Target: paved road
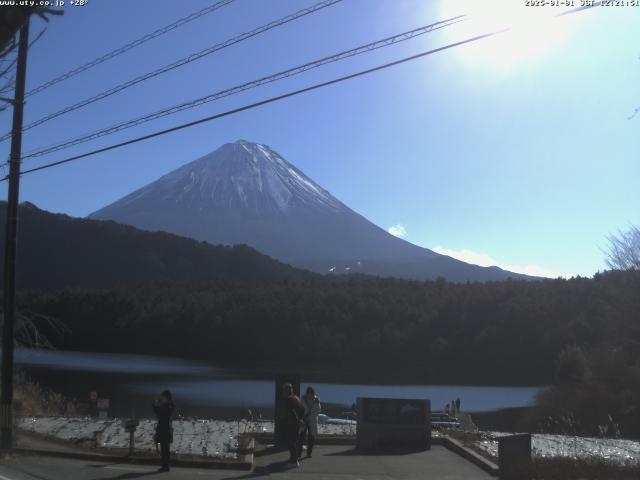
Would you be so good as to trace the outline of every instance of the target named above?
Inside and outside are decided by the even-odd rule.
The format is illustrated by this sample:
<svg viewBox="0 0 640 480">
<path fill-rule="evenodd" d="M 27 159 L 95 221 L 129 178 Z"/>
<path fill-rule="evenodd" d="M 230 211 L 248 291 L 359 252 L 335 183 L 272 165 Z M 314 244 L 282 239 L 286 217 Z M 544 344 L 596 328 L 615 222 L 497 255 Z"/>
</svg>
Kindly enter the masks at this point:
<svg viewBox="0 0 640 480">
<path fill-rule="evenodd" d="M 433 480 L 469 480 L 493 478 L 479 468 L 442 447 L 434 446 L 430 451 L 400 455 L 359 455 L 349 446 L 317 446 L 312 459 L 304 460 L 300 468 L 290 468 L 286 467 L 287 452 L 257 451 L 254 472 L 184 468 L 173 468 L 170 473 L 157 473 L 155 468 L 146 466 L 33 456 L 15 456 L 11 458 L 4 458 L 0 464 L 0 480 L 128 480 L 132 479 L 221 480 L 236 480 L 268 478 L 272 480 L 290 479 L 317 480 L 396 480 L 426 479 Z"/>
</svg>

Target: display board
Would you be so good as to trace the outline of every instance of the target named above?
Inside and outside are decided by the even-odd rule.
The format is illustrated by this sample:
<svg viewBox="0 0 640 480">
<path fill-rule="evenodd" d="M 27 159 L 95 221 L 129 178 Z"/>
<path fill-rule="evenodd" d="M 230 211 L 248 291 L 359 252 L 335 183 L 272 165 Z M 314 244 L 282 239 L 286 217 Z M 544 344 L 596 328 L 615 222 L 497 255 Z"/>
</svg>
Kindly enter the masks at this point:
<svg viewBox="0 0 640 480">
<path fill-rule="evenodd" d="M 430 400 L 424 399 L 358 398 L 357 402 L 358 412 L 358 418 L 356 444 L 358 449 L 369 450 L 414 449 L 428 449 L 431 445 Z"/>
</svg>

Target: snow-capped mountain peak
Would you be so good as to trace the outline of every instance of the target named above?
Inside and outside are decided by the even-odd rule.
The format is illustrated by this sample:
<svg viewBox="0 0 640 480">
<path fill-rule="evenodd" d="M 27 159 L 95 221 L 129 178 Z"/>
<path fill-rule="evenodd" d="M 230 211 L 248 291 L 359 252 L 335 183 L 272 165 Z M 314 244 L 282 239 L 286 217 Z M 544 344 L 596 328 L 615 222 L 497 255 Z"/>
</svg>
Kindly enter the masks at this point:
<svg viewBox="0 0 640 480">
<path fill-rule="evenodd" d="M 247 244 L 273 257 L 291 264 L 323 273 L 365 273 L 423 279 L 443 276 L 450 280 L 502 279 L 515 275 L 498 269 L 473 266 L 436 253 L 393 236 L 346 206 L 267 145 L 240 140 L 223 145 L 213 152 L 183 166 L 92 214 L 90 218 L 116 221 L 152 231 L 159 230 L 170 232 L 215 244 Z"/>
<path fill-rule="evenodd" d="M 330 210 L 337 211 L 344 209 L 344 205 L 267 145 L 239 140 L 233 143 L 226 144 L 215 151 L 183 166 L 124 198 L 120 201 L 123 205 L 133 200 L 140 201 L 153 198 L 155 202 L 159 195 L 163 201 L 196 208 L 201 211 L 219 208 L 233 208 L 248 209 L 261 214 L 270 213 L 284 213 L 298 209 Z"/>
</svg>

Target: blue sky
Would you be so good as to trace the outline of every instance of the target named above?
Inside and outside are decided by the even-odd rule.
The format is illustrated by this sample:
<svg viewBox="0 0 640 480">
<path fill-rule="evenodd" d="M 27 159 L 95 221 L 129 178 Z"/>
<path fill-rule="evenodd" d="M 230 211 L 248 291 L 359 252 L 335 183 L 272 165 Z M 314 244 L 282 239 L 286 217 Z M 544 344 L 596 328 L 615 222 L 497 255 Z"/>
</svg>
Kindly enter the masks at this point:
<svg viewBox="0 0 640 480">
<path fill-rule="evenodd" d="M 480 264 L 496 264 L 519 271 L 549 275 L 591 275 L 602 268 L 607 236 L 640 221 L 637 183 L 640 176 L 640 116 L 628 119 L 640 104 L 640 7 L 602 7 L 554 20 L 543 19 L 558 11 L 552 7 L 526 8 L 514 0 L 432 0 L 348 0 L 251 39 L 24 133 L 24 152 L 128 119 L 460 13 L 471 13 L 469 21 L 416 39 L 193 109 L 81 146 L 24 163 L 27 168 L 211 114 L 436 47 L 505 25 L 515 25 L 514 31 L 475 44 L 442 52 L 384 71 L 149 141 L 23 177 L 20 197 L 48 210 L 83 217 L 183 164 L 240 138 L 268 144 L 334 195 L 369 220 L 419 245 Z M 314 3 L 301 0 L 236 0 L 232 4 L 28 99 L 24 116 L 27 123 L 124 81 Z M 212 0 L 155 1 L 91 0 L 83 7 L 64 6 L 65 16 L 52 19 L 42 40 L 30 50 L 27 89 L 210 4 Z M 10 130 L 11 111 L 0 114 L 3 130 Z M 45 24 L 33 19 L 32 36 Z M 0 145 L 7 156 L 7 142 Z"/>
</svg>

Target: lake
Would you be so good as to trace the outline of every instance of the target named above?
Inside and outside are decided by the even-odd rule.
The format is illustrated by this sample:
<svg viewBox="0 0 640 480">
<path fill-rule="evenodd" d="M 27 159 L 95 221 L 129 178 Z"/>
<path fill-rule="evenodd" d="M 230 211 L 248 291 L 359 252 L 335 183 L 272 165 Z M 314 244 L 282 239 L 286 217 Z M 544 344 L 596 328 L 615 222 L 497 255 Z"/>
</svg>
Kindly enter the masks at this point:
<svg viewBox="0 0 640 480">
<path fill-rule="evenodd" d="M 220 368 L 200 362 L 176 358 L 118 354 L 16 349 L 16 366 L 43 385 L 82 402 L 88 402 L 90 391 L 97 391 L 100 398 L 110 398 L 110 416 L 151 415 L 149 404 L 165 389 L 170 388 L 181 413 L 187 416 L 215 416 L 238 417 L 248 409 L 267 416 L 271 414 L 275 395 L 274 384 L 268 373 L 237 369 Z M 431 400 L 432 410 L 442 410 L 446 404 L 459 396 L 462 409 L 468 411 L 487 411 L 510 407 L 524 407 L 532 404 L 539 387 L 462 386 L 456 385 L 388 385 L 340 383 L 340 371 L 330 377 L 334 382 L 318 382 L 312 383 L 324 404 L 332 404 L 334 411 L 347 409 L 358 396 L 381 397 L 427 398 Z M 308 385 L 302 374 L 302 390 Z"/>
</svg>

